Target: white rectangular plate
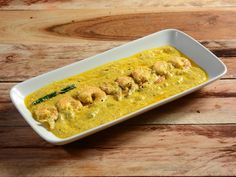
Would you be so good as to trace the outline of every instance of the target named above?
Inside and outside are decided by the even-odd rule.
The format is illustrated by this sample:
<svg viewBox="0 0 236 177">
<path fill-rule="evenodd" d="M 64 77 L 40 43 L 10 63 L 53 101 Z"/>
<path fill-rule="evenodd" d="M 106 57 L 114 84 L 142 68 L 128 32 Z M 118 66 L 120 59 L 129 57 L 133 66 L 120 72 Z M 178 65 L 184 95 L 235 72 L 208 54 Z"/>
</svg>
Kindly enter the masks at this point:
<svg viewBox="0 0 236 177">
<path fill-rule="evenodd" d="M 221 77 L 226 73 L 227 69 L 223 62 L 206 48 L 194 39 L 181 31 L 173 29 L 167 29 L 147 36 L 112 49 L 105 52 L 74 63 L 55 70 L 30 79 L 18 84 L 11 89 L 10 94 L 12 101 L 20 113 L 26 121 L 38 134 L 40 136 L 47 141 L 53 144 L 62 145 L 82 138 L 121 122 L 135 116 L 152 109 L 176 99 L 195 91 Z M 54 81 L 60 80 L 70 76 L 76 75 L 83 72 L 103 64 L 126 57 L 147 49 L 164 46 L 165 45 L 169 45 L 173 46 L 189 57 L 200 66 L 208 73 L 209 79 L 207 82 L 158 102 L 131 113 L 113 121 L 88 130 L 70 137 L 62 139 L 57 137 L 42 126 L 38 122 L 34 120 L 30 112 L 26 107 L 24 103 L 24 99 L 27 95 L 48 84 Z"/>
</svg>

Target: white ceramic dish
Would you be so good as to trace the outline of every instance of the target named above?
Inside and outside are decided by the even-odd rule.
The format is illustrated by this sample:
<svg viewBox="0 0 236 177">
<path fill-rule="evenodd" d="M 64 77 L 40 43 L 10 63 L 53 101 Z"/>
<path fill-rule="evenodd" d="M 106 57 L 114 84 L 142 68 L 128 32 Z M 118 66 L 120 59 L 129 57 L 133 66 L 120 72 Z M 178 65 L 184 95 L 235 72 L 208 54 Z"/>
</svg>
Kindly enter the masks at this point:
<svg viewBox="0 0 236 177">
<path fill-rule="evenodd" d="M 223 62 L 207 49 L 194 39 L 181 31 L 173 29 L 167 29 L 128 43 L 92 57 L 86 59 L 66 66 L 30 79 L 18 84 L 11 89 L 10 94 L 13 103 L 29 125 L 45 140 L 53 144 L 62 145 L 82 138 L 121 122 L 147 111 L 169 102 L 195 91 L 221 77 L 226 73 L 227 69 Z M 164 45 L 172 45 L 193 60 L 207 72 L 209 76 L 209 80 L 202 84 L 156 103 L 145 107 L 137 111 L 110 122 L 88 130 L 79 134 L 63 139 L 57 137 L 42 126 L 38 122 L 34 120 L 30 112 L 26 107 L 24 103 L 24 98 L 29 94 L 45 85 L 57 80 L 60 80 L 67 77 L 78 74 L 85 71 L 106 63 L 126 57 L 141 51 L 147 49 L 163 46 Z"/>
</svg>

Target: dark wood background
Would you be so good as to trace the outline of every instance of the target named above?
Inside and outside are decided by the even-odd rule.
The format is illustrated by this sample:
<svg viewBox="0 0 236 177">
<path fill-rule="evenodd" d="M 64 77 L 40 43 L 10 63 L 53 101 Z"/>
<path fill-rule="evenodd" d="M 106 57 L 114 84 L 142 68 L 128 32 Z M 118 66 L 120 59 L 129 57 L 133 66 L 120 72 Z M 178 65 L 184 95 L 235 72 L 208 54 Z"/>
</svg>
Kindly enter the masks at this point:
<svg viewBox="0 0 236 177">
<path fill-rule="evenodd" d="M 77 176 L 98 175 L 102 176 L 121 175 L 154 175 L 158 176 L 175 175 L 187 176 L 198 175 L 236 175 L 236 36 L 236 0 L 207 0 L 203 1 L 187 0 L 162 0 L 158 1 L 150 0 L 129 0 L 123 1 L 113 0 L 107 1 L 83 0 L 79 1 L 71 0 L 54 0 L 50 1 L 42 0 L 0 0 L 0 176 Z M 27 124 L 16 110 L 10 100 L 9 95 L 9 89 L 18 82 L 85 58 L 138 38 L 166 28 L 176 28 L 182 30 L 195 38 L 221 58 L 228 68 L 228 73 L 221 79 L 199 91 L 171 103 L 148 112 L 130 120 L 84 139 L 64 146 L 54 146 L 41 139 Z"/>
</svg>

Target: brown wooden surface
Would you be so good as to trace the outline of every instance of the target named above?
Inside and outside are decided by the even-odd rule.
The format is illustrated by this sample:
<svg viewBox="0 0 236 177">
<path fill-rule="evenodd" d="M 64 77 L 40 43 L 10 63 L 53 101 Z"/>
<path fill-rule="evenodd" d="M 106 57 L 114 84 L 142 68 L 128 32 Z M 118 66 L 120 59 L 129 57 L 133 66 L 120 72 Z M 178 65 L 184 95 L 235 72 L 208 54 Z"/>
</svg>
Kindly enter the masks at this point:
<svg viewBox="0 0 236 177">
<path fill-rule="evenodd" d="M 180 176 L 209 176 L 236 175 L 236 36 L 236 0 L 206 0 L 202 1 L 188 0 L 162 0 L 158 1 L 150 0 L 105 1 L 81 0 L 55 0 L 51 1 L 37 0 L 0 0 L 0 176 L 106 176 L 127 175 Z M 76 142 L 63 146 L 54 146 L 41 139 L 26 123 L 14 107 L 9 98 L 9 89 L 18 82 L 99 53 L 132 40 L 165 28 L 177 28 L 193 36 L 222 59 L 228 68 L 228 72 L 223 78 L 204 88 L 192 94 L 139 116 L 123 123 Z"/>
<path fill-rule="evenodd" d="M 169 9 L 170 7 L 177 8 L 175 7 L 182 8 L 186 8 L 190 7 L 193 8 L 212 7 L 216 8 L 217 7 L 229 7 L 231 8 L 236 7 L 236 3 L 235 0 L 204 0 L 199 1 L 191 0 L 175 0 L 174 2 L 171 0 L 158 0 L 160 1 L 148 0 L 145 1 L 141 0 L 130 0 L 126 1 L 112 0 L 109 1 L 105 0 L 101 0 L 97 1 L 93 0 L 79 0 L 81 1 L 73 0 L 53 0 L 49 1 L 45 0 L 24 0 L 20 1 L 10 0 L 0 0 L 0 8 L 8 10 L 25 10 L 32 9 L 36 10 L 40 9 L 44 10 L 45 9 L 49 10 L 54 9 L 67 9 L 94 8 L 104 9 L 111 8 L 130 8 L 131 6 L 135 8 L 146 7 L 144 8 L 151 7 L 164 8 L 168 7 Z"/>
</svg>

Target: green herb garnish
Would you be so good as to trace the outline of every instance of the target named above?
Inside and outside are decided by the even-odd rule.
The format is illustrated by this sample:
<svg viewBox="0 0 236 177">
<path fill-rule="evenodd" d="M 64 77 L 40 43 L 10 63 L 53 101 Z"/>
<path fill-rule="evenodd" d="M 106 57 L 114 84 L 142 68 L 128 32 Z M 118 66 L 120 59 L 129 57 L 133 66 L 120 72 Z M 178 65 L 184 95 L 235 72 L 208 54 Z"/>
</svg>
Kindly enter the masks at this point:
<svg viewBox="0 0 236 177">
<path fill-rule="evenodd" d="M 46 95 L 33 102 L 32 104 L 35 105 L 45 101 L 56 96 L 57 94 L 57 92 L 53 92 L 51 93 Z"/>
<path fill-rule="evenodd" d="M 31 104 L 36 105 L 52 98 L 58 95 L 59 94 L 63 94 L 77 87 L 73 84 L 68 86 L 64 88 L 63 88 L 58 92 L 56 92 L 56 91 L 46 95 L 38 99 Z"/>
<path fill-rule="evenodd" d="M 71 85 L 70 85 L 60 90 L 59 94 L 63 94 L 77 87 L 73 84 Z"/>
</svg>

